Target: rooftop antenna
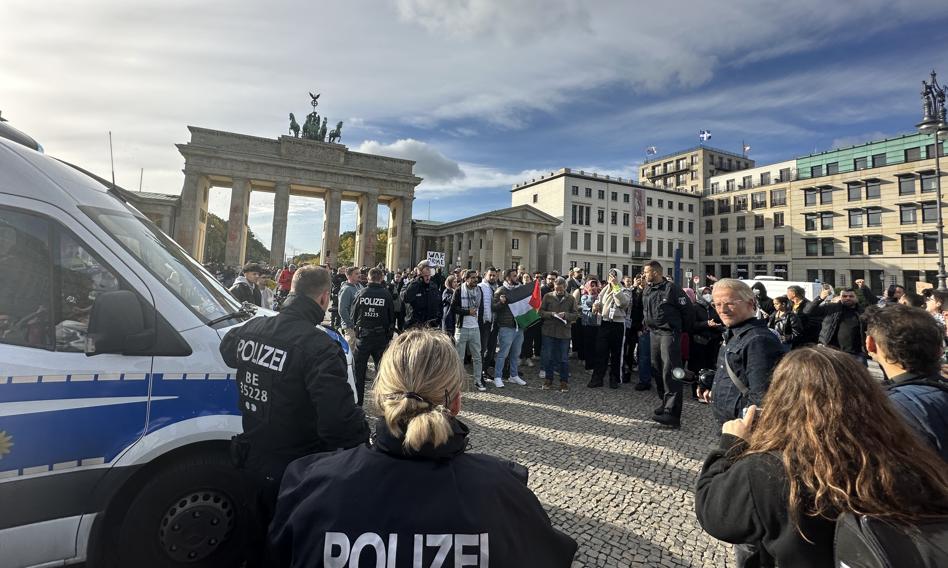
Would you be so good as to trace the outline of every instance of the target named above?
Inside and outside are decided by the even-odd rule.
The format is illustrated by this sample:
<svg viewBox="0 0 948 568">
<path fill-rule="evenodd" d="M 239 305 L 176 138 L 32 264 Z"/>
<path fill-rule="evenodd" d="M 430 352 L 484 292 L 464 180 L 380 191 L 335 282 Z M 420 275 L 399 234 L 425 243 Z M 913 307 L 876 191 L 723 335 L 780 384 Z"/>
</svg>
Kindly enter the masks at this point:
<svg viewBox="0 0 948 568">
<path fill-rule="evenodd" d="M 112 134 L 110 130 L 109 133 L 110 159 L 111 164 L 112 184 L 113 191 L 116 187 L 115 181 L 114 158 L 112 140 Z"/>
<path fill-rule="evenodd" d="M 427 220 L 431 221 L 430 220 L 430 200 L 428 200 L 428 209 Z"/>
<path fill-rule="evenodd" d="M 143 168 L 141 168 L 140 175 L 139 192 L 143 191 L 142 190 L 143 172 Z"/>
</svg>

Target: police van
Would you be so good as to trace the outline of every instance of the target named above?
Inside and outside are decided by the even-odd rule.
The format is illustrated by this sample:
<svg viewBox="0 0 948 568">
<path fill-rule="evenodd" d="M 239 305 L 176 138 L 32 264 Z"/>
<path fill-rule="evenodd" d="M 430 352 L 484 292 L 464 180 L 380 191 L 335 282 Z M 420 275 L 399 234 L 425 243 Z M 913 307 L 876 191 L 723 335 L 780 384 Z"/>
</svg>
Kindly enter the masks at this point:
<svg viewBox="0 0 948 568">
<path fill-rule="evenodd" d="M 229 439 L 242 430 L 234 376 L 217 351 L 224 332 L 256 315 L 241 307 L 214 277 L 112 189 L 68 165 L 0 135 L 0 566 L 56 566 L 85 562 L 90 566 L 239 566 L 250 523 L 247 494 L 229 459 Z"/>
</svg>

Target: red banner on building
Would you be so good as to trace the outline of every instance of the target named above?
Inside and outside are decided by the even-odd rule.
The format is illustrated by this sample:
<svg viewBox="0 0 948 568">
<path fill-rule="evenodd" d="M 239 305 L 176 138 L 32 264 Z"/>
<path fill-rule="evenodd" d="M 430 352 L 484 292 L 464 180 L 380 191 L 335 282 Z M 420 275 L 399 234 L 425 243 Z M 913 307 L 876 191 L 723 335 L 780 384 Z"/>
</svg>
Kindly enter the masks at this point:
<svg viewBox="0 0 948 568">
<path fill-rule="evenodd" d="M 633 188 L 632 192 L 633 204 L 634 230 L 634 241 L 639 242 L 646 242 L 646 205 L 645 190 L 640 188 Z"/>
</svg>

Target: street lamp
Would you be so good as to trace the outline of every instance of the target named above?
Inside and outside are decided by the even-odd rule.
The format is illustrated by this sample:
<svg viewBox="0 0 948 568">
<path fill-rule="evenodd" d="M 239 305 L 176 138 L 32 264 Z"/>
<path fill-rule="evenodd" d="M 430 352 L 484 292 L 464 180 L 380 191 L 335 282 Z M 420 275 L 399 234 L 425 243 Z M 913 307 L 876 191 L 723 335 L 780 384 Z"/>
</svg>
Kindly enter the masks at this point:
<svg viewBox="0 0 948 568">
<path fill-rule="evenodd" d="M 938 290 L 943 291 L 948 291 L 948 275 L 945 271 L 944 237 L 942 209 L 940 159 L 940 139 L 942 135 L 948 136 L 948 123 L 946 123 L 946 110 L 945 106 L 947 89 L 937 83 L 935 70 L 931 74 L 931 82 L 922 81 L 921 97 L 923 109 L 923 120 L 915 126 L 921 134 L 934 134 L 937 221 L 938 281 Z"/>
</svg>

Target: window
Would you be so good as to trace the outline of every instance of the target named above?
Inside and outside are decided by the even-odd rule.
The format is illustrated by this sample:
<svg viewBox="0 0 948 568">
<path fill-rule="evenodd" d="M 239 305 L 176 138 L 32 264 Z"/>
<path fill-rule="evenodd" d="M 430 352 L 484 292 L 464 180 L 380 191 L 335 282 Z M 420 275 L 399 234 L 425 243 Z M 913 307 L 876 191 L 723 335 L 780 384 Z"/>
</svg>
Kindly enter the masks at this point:
<svg viewBox="0 0 948 568">
<path fill-rule="evenodd" d="M 769 185 L 771 182 L 771 176 L 770 172 L 765 172 L 760 174 L 760 185 Z"/>
<path fill-rule="evenodd" d="M 623 202 L 626 203 L 630 203 L 630 194 L 626 193 L 623 193 Z"/>
<path fill-rule="evenodd" d="M 663 257 L 664 255 L 664 242 L 662 239 L 658 239 L 657 242 L 657 256 L 659 257 Z"/>
<path fill-rule="evenodd" d="M 820 203 L 823 205 L 832 203 L 833 191 L 833 187 L 824 187 L 820 189 Z"/>
<path fill-rule="evenodd" d="M 826 164 L 826 174 L 831 175 L 838 174 L 839 170 L 838 166 L 838 162 L 832 162 Z"/>
<path fill-rule="evenodd" d="M 763 254 L 765 246 L 764 241 L 764 236 L 756 236 L 755 239 L 754 250 L 755 254 Z"/>
<path fill-rule="evenodd" d="M 823 282 L 827 283 L 831 285 L 835 285 L 836 278 L 835 277 L 835 270 L 831 269 L 823 269 Z"/>
<path fill-rule="evenodd" d="M 748 202 L 747 195 L 741 195 L 739 196 L 735 196 L 734 201 L 734 212 L 746 211 L 748 207 Z"/>
<path fill-rule="evenodd" d="M 614 254 L 617 253 L 617 242 L 618 240 L 617 235 L 611 235 L 610 238 L 610 252 Z"/>
<path fill-rule="evenodd" d="M 818 190 L 814 188 L 809 188 L 804 190 L 804 202 L 805 206 L 813 206 L 817 204 L 817 198 Z"/>
<path fill-rule="evenodd" d="M 816 269 L 806 269 L 806 281 L 810 282 L 814 282 L 819 279 L 819 271 Z"/>
<path fill-rule="evenodd" d="M 683 220 L 679 220 L 678 223 L 678 232 L 680 233 L 684 233 L 684 224 Z"/>
<path fill-rule="evenodd" d="M 812 238 L 804 239 L 805 243 L 805 252 L 806 256 L 818 256 L 818 239 Z"/>
<path fill-rule="evenodd" d="M 653 251 L 652 244 L 652 239 L 647 239 L 646 242 L 646 254 L 647 256 L 651 256 Z"/>
<path fill-rule="evenodd" d="M 922 223 L 935 223 L 937 220 L 937 202 L 927 202 L 922 204 Z"/>
<path fill-rule="evenodd" d="M 712 256 L 713 254 L 713 241 L 714 240 L 708 239 L 706 240 L 705 241 L 705 252 L 704 254 L 708 256 Z"/>
<path fill-rule="evenodd" d="M 850 228 L 861 228 L 863 225 L 863 209 L 854 209 L 848 211 L 849 225 Z"/>
<path fill-rule="evenodd" d="M 653 224 L 652 219 L 654 219 L 650 216 L 647 216 L 646 219 L 646 225 L 647 229 L 651 229 Z"/>
<path fill-rule="evenodd" d="M 917 210 L 915 204 L 911 205 L 900 205 L 900 224 L 904 225 L 909 224 L 913 224 L 917 223 Z"/>
<path fill-rule="evenodd" d="M 623 226 L 630 226 L 630 214 L 628 213 L 623 213 Z"/>
<path fill-rule="evenodd" d="M 921 193 L 934 192 L 936 189 L 936 180 L 934 172 L 927 172 L 922 174 L 921 175 Z"/>
<path fill-rule="evenodd" d="M 597 222 L 600 223 L 604 223 L 605 221 L 605 210 L 603 209 L 598 209 L 597 212 Z"/>
<path fill-rule="evenodd" d="M 867 227 L 878 227 L 882 225 L 881 216 L 882 212 L 881 208 L 876 207 L 866 208 L 867 223 Z"/>
<path fill-rule="evenodd" d="M 646 200 L 646 204 L 649 208 L 650 207 L 653 205 L 653 201 L 651 197 L 647 197 Z"/>
<path fill-rule="evenodd" d="M 771 207 L 784 206 L 786 205 L 786 189 L 776 189 L 770 191 Z"/>
<path fill-rule="evenodd" d="M 741 255 L 746 254 L 746 238 L 741 237 L 736 239 L 736 254 Z"/>
<path fill-rule="evenodd" d="M 774 253 L 785 253 L 785 241 L 783 235 L 774 235 Z"/>
<path fill-rule="evenodd" d="M 610 224 L 613 225 L 617 225 L 618 223 L 618 212 L 614 211 L 610 212 Z"/>
<path fill-rule="evenodd" d="M 705 225 L 704 230 L 705 234 L 712 234 L 713 232 L 713 220 L 709 219 L 705 219 Z"/>
<path fill-rule="evenodd" d="M 753 184 L 752 180 L 752 176 L 744 176 L 742 179 L 742 187 L 745 189 L 750 189 Z"/>
<path fill-rule="evenodd" d="M 936 254 L 938 245 L 938 233 L 922 233 L 923 241 L 923 254 Z"/>
<path fill-rule="evenodd" d="M 728 179 L 730 180 L 726 180 L 726 191 L 731 192 L 729 191 L 734 191 L 736 187 L 736 180 L 732 179 Z"/>
<path fill-rule="evenodd" d="M 915 147 L 913 148 L 908 148 L 904 150 L 904 160 L 907 162 L 912 161 L 916 161 L 921 159 L 921 147 Z"/>
<path fill-rule="evenodd" d="M 611 192 L 610 198 L 611 196 L 611 201 L 618 201 L 618 193 L 616 192 Z"/>
<path fill-rule="evenodd" d="M 728 198 L 717 199 L 717 214 L 728 213 L 731 211 L 730 204 L 730 199 Z"/>
<path fill-rule="evenodd" d="M 664 230 L 664 218 L 662 217 L 658 217 L 658 229 L 660 230 Z"/>
<path fill-rule="evenodd" d="M 679 211 L 683 211 L 684 209 L 684 204 L 683 202 L 679 202 L 678 205 L 678 209 Z"/>
<path fill-rule="evenodd" d="M 784 220 L 784 212 L 775 212 L 773 215 L 774 224 L 774 228 L 783 227 L 785 223 Z"/>
<path fill-rule="evenodd" d="M 690 155 L 691 165 L 697 165 L 698 161 L 698 157 L 697 154 Z"/>
<path fill-rule="evenodd" d="M 711 200 L 705 200 L 702 205 L 702 214 L 706 216 L 715 214 L 715 202 Z"/>
<path fill-rule="evenodd" d="M 901 235 L 901 250 L 902 254 L 918 254 L 918 235 L 914 233 L 906 234 Z"/>
<path fill-rule="evenodd" d="M 578 220 L 577 222 L 578 216 L 577 217 L 578 210 L 578 206 L 574 203 L 571 208 L 571 220 L 572 224 L 578 224 Z"/>
<path fill-rule="evenodd" d="M 861 199 L 862 195 L 861 183 L 847 183 L 847 187 L 848 201 L 857 201 Z"/>
<path fill-rule="evenodd" d="M 724 233 L 728 232 L 728 218 L 721 218 L 720 221 L 720 228 L 719 232 Z"/>
<path fill-rule="evenodd" d="M 934 158 L 935 156 L 934 148 L 934 144 L 926 145 L 926 155 L 928 159 Z M 944 143 L 940 143 L 940 148 L 939 155 L 944 156 Z"/>
<path fill-rule="evenodd" d="M 689 234 L 693 234 L 694 232 L 694 223 L 693 221 L 689 221 L 688 224 L 688 232 Z"/>
<path fill-rule="evenodd" d="M 821 177 L 823 174 L 823 166 L 821 165 L 814 165 L 816 166 L 811 166 L 810 171 L 811 178 L 812 177 Z"/>
<path fill-rule="evenodd" d="M 754 217 L 754 229 L 760 229 L 764 228 L 765 223 L 764 219 L 764 215 L 760 214 L 756 214 Z"/>
<path fill-rule="evenodd" d="M 585 190 L 585 197 L 590 198 L 592 197 L 592 188 L 586 187 Z"/>
<path fill-rule="evenodd" d="M 710 187 L 711 193 L 718 193 L 719 191 L 719 183 L 717 182 L 711 182 Z"/>
<path fill-rule="evenodd" d="M 597 193 L 598 199 L 603 200 L 605 200 L 605 190 L 598 190 Z"/>
<path fill-rule="evenodd" d="M 866 188 L 866 199 L 877 199 L 881 197 L 881 182 L 877 180 L 867 181 Z"/>
<path fill-rule="evenodd" d="M 623 254 L 629 254 L 629 246 L 630 240 L 628 236 L 624 236 L 623 239 L 623 244 L 622 246 L 623 250 Z"/>
<path fill-rule="evenodd" d="M 574 250 L 578 249 L 578 232 L 574 231 L 572 231 L 570 235 L 570 247 L 573 251 Z"/>
<path fill-rule="evenodd" d="M 688 204 L 688 211 L 689 213 L 693 213 L 694 211 L 694 205 L 695 204 L 692 203 Z"/>
<path fill-rule="evenodd" d="M 862 157 L 854 159 L 854 170 L 858 171 L 866 169 L 868 164 L 868 161 L 866 157 Z"/>
<path fill-rule="evenodd" d="M 694 243 L 689 241 L 688 246 L 688 255 L 687 257 L 689 260 L 694 258 Z"/>
<path fill-rule="evenodd" d="M 886 164 L 886 153 L 881 153 L 879 154 L 875 154 L 871 156 L 872 164 L 873 168 L 885 166 Z"/>
<path fill-rule="evenodd" d="M 729 253 L 729 241 L 726 239 L 721 239 L 720 242 L 720 254 L 723 255 L 728 255 Z"/>
<path fill-rule="evenodd" d="M 583 247 L 585 251 L 590 251 L 591 249 L 591 233 L 584 233 L 584 247 Z"/>
<path fill-rule="evenodd" d="M 834 256 L 834 238 L 820 238 L 821 250 L 821 254 L 824 256 Z"/>
<path fill-rule="evenodd" d="M 915 194 L 915 178 L 911 174 L 906 176 L 899 176 L 899 195 L 911 195 Z"/>
<path fill-rule="evenodd" d="M 519 248 L 519 239 L 515 238 L 513 238 L 511 244 L 511 249 L 514 250 L 518 250 Z"/>
<path fill-rule="evenodd" d="M 790 181 L 791 177 L 791 168 L 782 168 L 779 173 L 779 181 L 783 182 L 786 181 Z"/>
<path fill-rule="evenodd" d="M 602 234 L 597 234 L 597 252 L 604 252 L 604 235 Z"/>
<path fill-rule="evenodd" d="M 574 186 L 571 187 L 571 191 L 573 196 L 579 196 L 579 187 L 574 185 Z"/>
<path fill-rule="evenodd" d="M 820 220 L 821 230 L 828 230 L 833 228 L 833 220 L 834 214 L 831 212 L 821 212 L 820 215 Z"/>
<path fill-rule="evenodd" d="M 752 209 L 766 208 L 766 192 L 756 192 L 751 195 L 751 205 Z"/>
<path fill-rule="evenodd" d="M 739 216 L 736 220 L 736 230 L 740 232 L 741 231 L 745 231 L 746 229 L 746 218 L 743 216 Z"/>
<path fill-rule="evenodd" d="M 664 199 L 658 199 L 657 205 L 659 209 L 664 208 Z"/>
<path fill-rule="evenodd" d="M 880 235 L 871 235 L 867 237 L 868 243 L 868 255 L 879 255 L 883 254 L 883 237 Z"/>
<path fill-rule="evenodd" d="M 863 237 L 859 236 L 853 236 L 849 237 L 849 241 L 850 255 L 855 256 L 863 255 Z"/>
<path fill-rule="evenodd" d="M 818 215 L 815 213 L 809 213 L 804 215 L 805 223 L 805 231 L 812 231 L 816 230 L 816 223 Z"/>
<path fill-rule="evenodd" d="M 670 209 L 674 209 L 674 204 L 670 199 L 667 204 L 667 208 Z"/>
</svg>

